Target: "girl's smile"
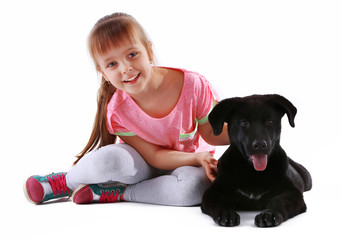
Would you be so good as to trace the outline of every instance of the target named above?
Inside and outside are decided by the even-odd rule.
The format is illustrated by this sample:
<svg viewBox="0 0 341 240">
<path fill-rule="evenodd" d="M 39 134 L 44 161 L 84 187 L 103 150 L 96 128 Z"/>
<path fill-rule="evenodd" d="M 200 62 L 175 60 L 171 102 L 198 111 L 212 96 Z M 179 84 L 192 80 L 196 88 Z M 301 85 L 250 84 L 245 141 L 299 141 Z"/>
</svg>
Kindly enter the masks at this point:
<svg viewBox="0 0 341 240">
<path fill-rule="evenodd" d="M 137 82 L 141 74 L 142 73 L 139 73 L 137 74 L 132 77 L 125 80 L 122 81 L 126 83 L 132 84 Z"/>
</svg>

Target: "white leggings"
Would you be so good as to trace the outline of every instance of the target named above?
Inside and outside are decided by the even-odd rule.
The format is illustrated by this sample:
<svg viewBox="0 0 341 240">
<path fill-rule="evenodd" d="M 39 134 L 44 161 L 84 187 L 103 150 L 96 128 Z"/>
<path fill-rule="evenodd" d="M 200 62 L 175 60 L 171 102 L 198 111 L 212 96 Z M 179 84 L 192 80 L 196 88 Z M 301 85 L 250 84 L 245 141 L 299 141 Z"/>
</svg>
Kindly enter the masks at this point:
<svg viewBox="0 0 341 240">
<path fill-rule="evenodd" d="M 127 201 L 165 205 L 182 206 L 192 206 L 200 204 L 204 191 L 209 187 L 210 183 L 202 167 L 184 166 L 171 171 L 159 170 L 148 165 L 135 149 L 126 144 L 116 144 L 108 145 L 85 155 L 77 164 L 70 169 L 66 176 L 66 182 L 68 187 L 73 190 L 81 184 L 94 184 L 120 182 L 128 185 L 124 193 L 124 199 Z"/>
</svg>

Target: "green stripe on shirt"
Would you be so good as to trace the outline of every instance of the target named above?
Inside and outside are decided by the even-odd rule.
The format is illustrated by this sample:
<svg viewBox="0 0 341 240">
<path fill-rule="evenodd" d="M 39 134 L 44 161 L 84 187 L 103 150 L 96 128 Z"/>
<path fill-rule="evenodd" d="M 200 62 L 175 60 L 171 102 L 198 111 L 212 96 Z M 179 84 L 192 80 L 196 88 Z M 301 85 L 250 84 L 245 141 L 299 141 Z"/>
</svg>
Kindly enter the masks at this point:
<svg viewBox="0 0 341 240">
<path fill-rule="evenodd" d="M 120 136 L 136 136 L 136 134 L 132 132 L 114 132 L 115 135 Z"/>
<path fill-rule="evenodd" d="M 179 137 L 179 141 L 183 141 L 189 139 L 197 132 L 198 126 L 198 122 L 195 118 L 196 126 L 193 132 L 185 134 L 180 134 Z"/>
<path fill-rule="evenodd" d="M 212 105 L 212 106 L 209 112 L 206 116 L 201 119 L 197 120 L 200 126 L 201 125 L 205 123 L 208 122 L 208 117 L 210 113 L 215 106 L 218 102 L 216 99 L 214 99 Z"/>
</svg>

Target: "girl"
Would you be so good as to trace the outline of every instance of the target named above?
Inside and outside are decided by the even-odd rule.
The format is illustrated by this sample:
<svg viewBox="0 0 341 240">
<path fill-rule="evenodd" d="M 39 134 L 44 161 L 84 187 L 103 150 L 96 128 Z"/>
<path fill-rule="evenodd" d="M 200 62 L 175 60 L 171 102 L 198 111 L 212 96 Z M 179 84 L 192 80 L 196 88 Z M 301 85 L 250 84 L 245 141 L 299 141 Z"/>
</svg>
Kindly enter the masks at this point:
<svg viewBox="0 0 341 240">
<path fill-rule="evenodd" d="M 214 136 L 207 117 L 217 100 L 213 89 L 204 77 L 196 73 L 181 69 L 153 67 L 154 56 L 151 43 L 139 23 L 132 16 L 122 13 L 115 13 L 99 20 L 90 33 L 88 41 L 90 53 L 102 80 L 98 95 L 98 107 L 93 130 L 88 143 L 68 173 L 55 173 L 45 176 L 32 176 L 26 181 L 25 188 L 26 197 L 33 203 L 42 203 L 48 200 L 72 195 L 73 202 L 80 203 L 127 201 L 179 206 L 190 206 L 200 204 L 203 192 L 214 178 L 217 162 L 213 157 L 214 149 L 213 145 L 225 145 L 230 143 L 226 128 L 220 136 Z M 114 145 L 117 135 L 120 139 L 120 143 Z"/>
</svg>

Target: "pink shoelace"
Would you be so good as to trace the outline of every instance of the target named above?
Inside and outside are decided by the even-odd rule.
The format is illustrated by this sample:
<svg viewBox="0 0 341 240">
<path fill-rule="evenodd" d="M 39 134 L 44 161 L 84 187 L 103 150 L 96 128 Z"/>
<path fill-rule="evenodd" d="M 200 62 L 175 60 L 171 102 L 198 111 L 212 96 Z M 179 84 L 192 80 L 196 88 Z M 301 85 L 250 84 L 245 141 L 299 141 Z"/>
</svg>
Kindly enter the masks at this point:
<svg viewBox="0 0 341 240">
<path fill-rule="evenodd" d="M 66 185 L 66 180 L 64 174 L 60 174 L 55 176 L 53 174 L 51 177 L 47 177 L 48 180 L 51 186 L 52 190 L 54 194 L 54 196 L 68 193 L 69 194 L 70 194 L 70 190 L 69 189 Z"/>
<path fill-rule="evenodd" d="M 115 202 L 117 201 L 120 194 L 120 190 L 117 190 L 115 194 L 115 191 L 110 191 L 112 192 L 106 191 L 102 191 L 99 201 L 101 203 L 110 203 Z"/>
</svg>

